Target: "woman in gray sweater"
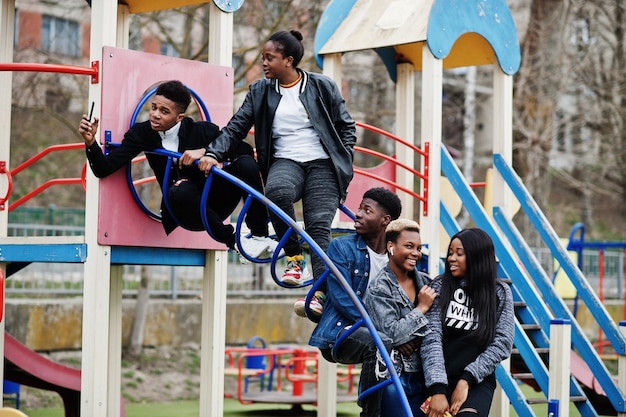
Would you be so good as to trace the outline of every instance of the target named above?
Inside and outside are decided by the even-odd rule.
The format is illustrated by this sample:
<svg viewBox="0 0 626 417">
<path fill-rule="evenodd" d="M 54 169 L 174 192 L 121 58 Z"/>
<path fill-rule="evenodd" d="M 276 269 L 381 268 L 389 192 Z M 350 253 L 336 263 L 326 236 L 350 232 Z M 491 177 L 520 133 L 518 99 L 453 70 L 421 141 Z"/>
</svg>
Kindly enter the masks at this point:
<svg viewBox="0 0 626 417">
<path fill-rule="evenodd" d="M 428 417 L 441 417 L 447 411 L 456 416 L 488 417 L 496 384 L 495 369 L 500 362 L 510 356 L 514 337 L 514 316 L 512 294 L 509 286 L 497 279 L 497 266 L 493 242 L 487 233 L 480 229 L 463 229 L 452 237 L 448 250 L 444 274 L 434 279 L 430 285 L 439 294 L 430 310 L 426 314 L 431 331 L 424 338 L 420 347 L 426 386 L 432 398 L 427 413 Z"/>
</svg>

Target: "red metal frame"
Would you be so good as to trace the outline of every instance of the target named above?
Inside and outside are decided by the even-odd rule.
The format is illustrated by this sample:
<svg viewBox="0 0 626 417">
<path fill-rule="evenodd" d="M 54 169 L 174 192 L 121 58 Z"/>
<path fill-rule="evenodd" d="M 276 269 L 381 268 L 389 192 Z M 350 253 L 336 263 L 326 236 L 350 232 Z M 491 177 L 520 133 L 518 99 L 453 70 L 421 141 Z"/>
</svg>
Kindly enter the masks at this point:
<svg viewBox="0 0 626 417">
<path fill-rule="evenodd" d="M 96 85 L 99 81 L 99 61 L 92 61 L 90 67 L 75 66 L 55 64 L 33 63 L 0 63 L 0 71 L 19 71 L 42 72 L 48 72 L 81 75 L 87 75 L 91 77 L 91 83 Z"/>
<path fill-rule="evenodd" d="M 7 176 L 8 184 L 7 191 L 4 197 L 0 197 L 0 211 L 4 210 L 6 201 L 8 200 L 12 190 L 13 186 L 12 176 L 10 171 L 8 170 L 6 161 L 0 161 L 0 174 L 4 174 Z"/>
<path fill-rule="evenodd" d="M 318 377 L 319 352 L 315 350 L 310 350 L 299 348 L 258 348 L 234 347 L 225 349 L 226 369 L 234 371 L 237 379 L 237 400 L 242 404 L 250 404 L 255 401 L 243 400 L 245 376 L 255 376 L 266 375 L 274 371 L 278 372 L 275 379 L 276 383 L 274 391 L 283 392 L 283 378 L 291 383 L 291 394 L 295 397 L 304 395 L 304 383 L 313 383 L 317 381 Z M 265 369 L 255 369 L 252 375 L 249 369 L 245 367 L 245 359 L 252 356 L 264 356 L 270 359 Z M 347 394 L 353 394 L 353 381 L 357 373 L 351 364 L 344 372 L 337 376 L 337 382 L 351 381 Z M 225 397 L 232 398 L 232 394 L 224 393 Z M 307 361 L 314 361 L 314 365 L 307 363 Z M 314 373 L 309 369 L 314 367 Z"/>
<path fill-rule="evenodd" d="M 424 157 L 428 157 L 427 151 L 424 151 L 418 147 L 384 130 L 370 125 L 362 122 L 356 122 L 357 127 L 358 126 L 382 135 L 387 137 L 406 146 L 410 148 L 417 153 Z"/>
<path fill-rule="evenodd" d="M 24 162 L 11 171 L 6 172 L 9 178 L 9 188 L 5 198 L 0 199 L 0 210 L 4 210 L 4 204 L 10 197 L 12 189 L 12 178 L 25 169 L 33 165 L 45 156 L 53 152 L 82 149 L 84 148 L 84 143 L 74 143 L 72 144 L 62 144 L 49 146 Z M 86 190 L 86 164 L 83 164 L 80 178 L 62 178 L 52 179 L 47 181 L 9 205 L 8 211 L 10 212 L 46 189 L 54 185 L 81 184 L 84 190 Z M 0 161 L 0 173 L 5 173 L 6 169 L 6 163 Z"/>
</svg>

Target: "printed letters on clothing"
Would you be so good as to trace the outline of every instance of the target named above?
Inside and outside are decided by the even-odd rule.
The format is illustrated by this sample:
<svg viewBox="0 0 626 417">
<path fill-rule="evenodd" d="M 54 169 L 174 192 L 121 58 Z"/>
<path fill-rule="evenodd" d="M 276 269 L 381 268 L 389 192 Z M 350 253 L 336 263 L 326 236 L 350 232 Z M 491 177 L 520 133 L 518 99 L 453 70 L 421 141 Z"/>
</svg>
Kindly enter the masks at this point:
<svg viewBox="0 0 626 417">
<path fill-rule="evenodd" d="M 469 300 L 462 288 L 459 288 L 454 291 L 454 299 L 450 301 L 446 314 L 445 322 L 446 326 L 460 330 L 464 330 L 469 331 L 477 328 L 477 323 L 474 316 L 474 309 L 469 307 Z"/>
</svg>

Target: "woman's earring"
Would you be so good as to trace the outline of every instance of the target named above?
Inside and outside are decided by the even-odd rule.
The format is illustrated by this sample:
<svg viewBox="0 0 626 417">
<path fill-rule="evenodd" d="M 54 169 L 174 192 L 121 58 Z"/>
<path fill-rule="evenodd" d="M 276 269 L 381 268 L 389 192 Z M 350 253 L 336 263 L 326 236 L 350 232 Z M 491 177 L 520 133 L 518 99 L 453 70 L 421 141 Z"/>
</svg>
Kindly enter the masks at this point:
<svg viewBox="0 0 626 417">
<path fill-rule="evenodd" d="M 390 247 L 389 250 L 389 254 L 390 252 L 391 256 L 395 256 L 394 255 L 393 247 Z"/>
</svg>

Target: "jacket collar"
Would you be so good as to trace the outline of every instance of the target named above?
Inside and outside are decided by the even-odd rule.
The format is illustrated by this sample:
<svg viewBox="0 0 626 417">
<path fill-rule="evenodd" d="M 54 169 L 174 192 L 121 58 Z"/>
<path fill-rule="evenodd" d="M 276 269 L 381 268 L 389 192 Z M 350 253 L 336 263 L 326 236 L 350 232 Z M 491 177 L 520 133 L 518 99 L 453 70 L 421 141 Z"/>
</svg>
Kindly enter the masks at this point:
<svg viewBox="0 0 626 417">
<path fill-rule="evenodd" d="M 367 245 L 365 239 L 360 235 L 355 233 L 356 243 L 357 248 L 360 250 L 367 250 Z"/>
<path fill-rule="evenodd" d="M 302 94 L 308 82 L 309 77 L 307 72 L 302 70 L 298 68 L 295 69 L 298 71 L 301 75 L 302 73 L 302 80 L 300 85 L 299 94 Z M 278 79 L 273 79 L 274 87 L 275 92 L 280 94 L 280 90 L 279 81 Z"/>
</svg>

